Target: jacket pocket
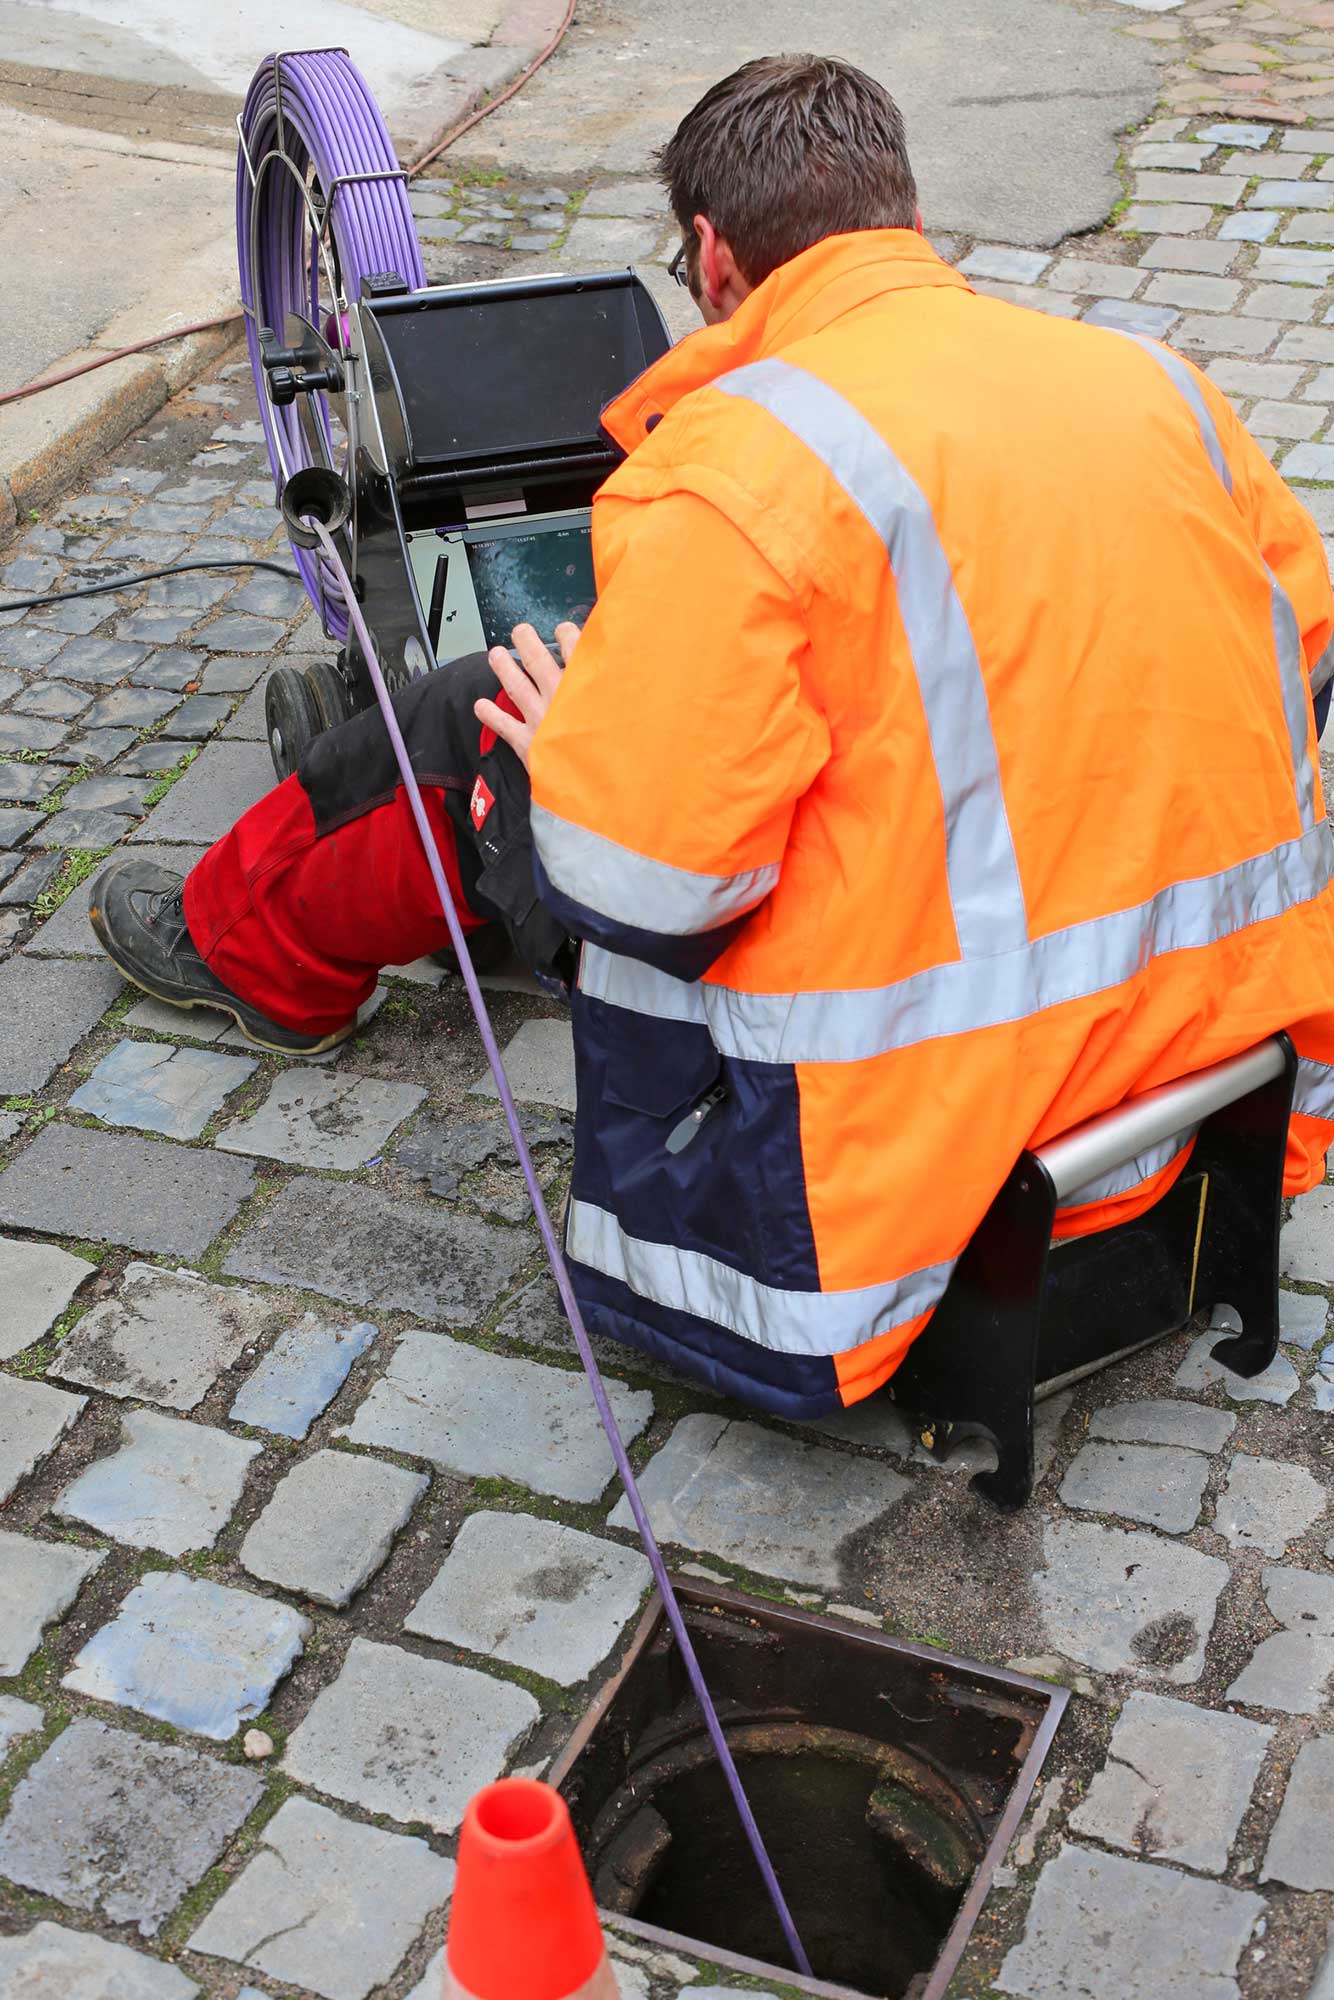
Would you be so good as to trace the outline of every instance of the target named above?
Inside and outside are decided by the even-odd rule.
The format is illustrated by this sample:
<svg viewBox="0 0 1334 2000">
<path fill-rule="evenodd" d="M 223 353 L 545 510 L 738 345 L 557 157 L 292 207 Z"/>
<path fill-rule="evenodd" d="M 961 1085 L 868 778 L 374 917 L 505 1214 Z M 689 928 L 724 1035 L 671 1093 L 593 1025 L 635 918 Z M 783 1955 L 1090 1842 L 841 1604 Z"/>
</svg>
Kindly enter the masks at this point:
<svg viewBox="0 0 1334 2000">
<path fill-rule="evenodd" d="M 603 1094 L 610 1104 L 654 1119 L 668 1120 L 680 1116 L 718 1083 L 724 1062 L 706 1029 L 694 1023 L 670 1023 L 608 1008 L 606 1012 Z"/>
</svg>

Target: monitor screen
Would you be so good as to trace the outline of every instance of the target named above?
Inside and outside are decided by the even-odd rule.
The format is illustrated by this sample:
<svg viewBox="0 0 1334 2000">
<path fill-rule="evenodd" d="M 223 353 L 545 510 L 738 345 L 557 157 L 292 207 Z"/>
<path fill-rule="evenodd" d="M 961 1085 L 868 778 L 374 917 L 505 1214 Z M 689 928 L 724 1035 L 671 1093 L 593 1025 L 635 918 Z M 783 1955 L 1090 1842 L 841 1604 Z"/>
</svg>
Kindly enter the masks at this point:
<svg viewBox="0 0 1334 2000">
<path fill-rule="evenodd" d="M 532 623 L 548 646 L 554 644 L 555 626 L 569 619 L 582 627 L 592 609 L 595 593 L 590 531 L 587 526 L 579 525 L 544 530 L 537 528 L 466 540 L 468 563 L 486 644 L 510 646 L 513 627 L 522 620 Z"/>
<path fill-rule="evenodd" d="M 644 369 L 645 355 L 631 288 L 623 287 L 513 298 L 498 293 L 479 303 L 433 304 L 429 309 L 385 314 L 379 323 L 394 363 L 406 407 L 415 462 L 567 446 L 598 441 L 600 411 Z"/>
</svg>

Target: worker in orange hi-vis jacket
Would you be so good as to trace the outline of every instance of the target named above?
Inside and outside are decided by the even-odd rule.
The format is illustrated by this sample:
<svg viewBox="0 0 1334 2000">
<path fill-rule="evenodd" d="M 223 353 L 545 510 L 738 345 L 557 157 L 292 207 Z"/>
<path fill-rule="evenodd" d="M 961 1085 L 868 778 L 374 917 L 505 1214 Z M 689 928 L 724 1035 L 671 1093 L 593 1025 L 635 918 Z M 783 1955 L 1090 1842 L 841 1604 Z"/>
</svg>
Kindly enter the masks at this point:
<svg viewBox="0 0 1334 2000">
<path fill-rule="evenodd" d="M 579 1111 L 567 1251 L 587 1322 L 770 1411 L 809 1418 L 867 1395 L 891 1375 L 944 1292 L 955 1262 L 1024 1147 L 1286 1028 L 1302 1057 L 1286 1167 L 1289 1193 L 1317 1183 L 1334 1126 L 1334 897 L 1317 747 L 1334 659 L 1334 601 L 1317 529 L 1208 380 L 1166 346 L 981 298 L 923 240 L 900 116 L 880 86 L 841 62 L 784 56 L 751 63 L 707 92 L 665 148 L 660 164 L 683 235 L 681 268 L 708 324 L 652 367 L 603 416 L 625 456 L 592 509 L 598 601 L 581 636 L 564 629 L 565 672 L 526 626 L 492 661 L 505 695 L 476 704 L 476 722 L 531 768 L 532 871 L 548 916 L 583 945 L 573 997 Z M 440 927 L 417 877 L 383 868 L 384 841 L 415 839 L 399 796 L 324 836 L 248 819 L 176 889 L 176 971 L 164 970 L 118 896 L 93 894 L 111 956 L 163 997 L 244 1001 L 290 1029 L 344 1031 L 379 966 L 428 950 Z M 1177 1143 L 1074 1195 L 1059 1223 L 1065 1233 L 1108 1227 L 1156 1199 L 1185 1163 Z M 459 696 L 445 672 L 412 697 L 419 741 Z M 320 846 L 339 840 L 338 897 L 320 893 Z"/>
</svg>

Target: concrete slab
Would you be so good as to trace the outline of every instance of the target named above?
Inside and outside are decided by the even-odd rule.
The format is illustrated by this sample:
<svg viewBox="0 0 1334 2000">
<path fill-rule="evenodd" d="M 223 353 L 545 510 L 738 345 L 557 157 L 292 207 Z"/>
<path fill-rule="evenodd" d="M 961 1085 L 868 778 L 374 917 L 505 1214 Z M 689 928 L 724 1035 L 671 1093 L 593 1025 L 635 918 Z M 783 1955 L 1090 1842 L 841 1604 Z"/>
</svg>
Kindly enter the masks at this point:
<svg viewBox="0 0 1334 2000">
<path fill-rule="evenodd" d="M 231 1124 L 215 1141 L 220 1150 L 265 1157 L 312 1168 L 350 1171 L 382 1152 L 392 1132 L 425 1099 L 425 1088 L 362 1077 L 345 1070 L 324 1075 L 306 1068 L 289 1070 L 276 1079 L 265 1102 L 250 1116 Z"/>
<path fill-rule="evenodd" d="M 236 821 L 254 802 L 274 788 L 275 778 L 267 744 L 231 743 L 220 741 L 208 746 L 130 838 L 135 842 L 192 842 L 210 844 L 229 832 Z"/>
<path fill-rule="evenodd" d="M 0 1677 L 17 1676 L 40 1642 L 43 1628 L 70 1606 L 82 1585 L 104 1560 L 104 1552 L 78 1549 L 67 1544 L 38 1541 L 32 1537 L 0 1530 Z"/>
<path fill-rule="evenodd" d="M 152 1742 L 81 1716 L 54 1741 L 16 1787 L 0 1833 L 0 1871 L 20 1886 L 117 1923 L 134 1923 L 143 1937 L 153 1936 L 187 1891 L 203 1876 L 263 1794 L 261 1777 L 187 1747 Z"/>
<path fill-rule="evenodd" d="M 282 1766 L 298 1782 L 403 1823 L 420 1822 L 445 1835 L 458 1828 L 471 1795 L 501 1774 L 509 1755 L 540 1718 L 539 1705 L 526 1690 L 473 1669 L 431 1659 L 358 1637 L 354 1638 L 339 1677 L 320 1694 L 289 1741 Z"/>
<path fill-rule="evenodd" d="M 238 1393 L 228 1413 L 232 1421 L 261 1428 L 278 1435 L 300 1439 L 341 1388 L 354 1361 L 365 1352 L 377 1336 L 377 1327 L 364 1321 L 349 1325 L 330 1324 L 310 1312 L 280 1336 Z"/>
<path fill-rule="evenodd" d="M 177 1411 L 190 1411 L 214 1384 L 271 1326 L 276 1306 L 262 1295 L 239 1287 L 217 1285 L 188 1270 L 169 1271 L 138 1262 L 128 1264 L 117 1295 L 98 1304 L 80 1321 L 60 1350 L 56 1371 L 60 1378 L 115 1396 L 150 1402 Z"/>
<path fill-rule="evenodd" d="M 1200 1679 L 1218 1600 L 1229 1574 L 1227 1564 L 1187 1546 L 1169 1544 L 1151 1535 L 1082 1522 L 1062 1521 L 1045 1527 L 1043 1543 L 1047 1566 L 1033 1580 L 1053 1647 L 1068 1657 L 1102 1671 L 1160 1677 L 1183 1685 Z"/>
<path fill-rule="evenodd" d="M 429 1485 L 428 1476 L 370 1457 L 325 1449 L 313 1454 L 284 1477 L 240 1546 L 239 1561 L 250 1574 L 299 1596 L 340 1610 L 386 1560 L 395 1539 Z"/>
<path fill-rule="evenodd" d="M 182 1140 L 198 1138 L 226 1100 L 258 1068 L 255 1061 L 208 1051 L 124 1040 L 104 1057 L 70 1100 L 71 1109 L 97 1117 L 105 1124 L 132 1128 Z"/>
<path fill-rule="evenodd" d="M 1101 221 L 1122 192 L 1114 170 L 1119 133 L 1148 114 L 1156 97 L 1157 66 L 1150 50 L 1120 33 L 1113 16 L 1046 0 L 956 0 L 946 9 L 892 0 L 868 9 L 862 0 L 830 0 L 820 11 L 817 45 L 860 65 L 888 85 L 903 109 L 925 217 L 932 230 L 954 230 L 1000 243 L 1049 244 Z M 536 181 L 550 177 L 552 160 L 575 160 L 587 176 L 644 174 L 651 154 L 707 85 L 752 56 L 812 45 L 812 20 L 793 0 L 761 7 L 748 0 L 682 0 L 665 10 L 654 0 L 630 0 L 619 9 L 614 62 L 602 34 L 577 38 L 508 105 L 460 142 L 451 156 L 461 164 L 497 162 Z"/>
<path fill-rule="evenodd" d="M 186 1422 L 148 1410 L 132 1410 L 122 1417 L 123 1440 L 120 1449 L 94 1463 L 61 1495 L 53 1510 L 61 1518 L 78 1521 L 130 1547 L 151 1548 L 172 1556 L 213 1546 L 240 1498 L 250 1463 L 262 1448 L 258 1443 L 236 1438 L 210 1426 Z"/>
<path fill-rule="evenodd" d="M 50 1453 L 84 1408 L 88 1398 L 69 1394 L 41 1381 L 29 1381 L 0 1373 L 0 1503 L 8 1501 L 18 1485 Z"/>
<path fill-rule="evenodd" d="M 648 1564 L 641 1553 L 559 1524 L 520 1515 L 481 1512 L 467 1517 L 440 1572 L 404 1622 L 407 1631 L 522 1666 L 567 1686 L 586 1678 L 616 1643 L 652 1580 Z"/>
<path fill-rule="evenodd" d="M 276 1601 L 175 1572 L 151 1571 L 125 1598 L 114 1618 L 98 1630 L 81 1651 L 61 1684 L 96 1700 L 133 1708 L 190 1732 L 223 1741 L 266 1706 L 276 1682 L 291 1668 L 311 1627 L 308 1619 Z"/>
<path fill-rule="evenodd" d="M 0 1096 L 41 1090 L 78 1041 L 93 1028 L 123 987 L 120 975 L 111 965 L 65 961 L 37 962 L 25 956 L 13 956 L 0 965 L 0 1017 L 6 1025 L 0 1043 Z"/>
<path fill-rule="evenodd" d="M 325 1807 L 304 1799 L 289 1799 L 261 1832 L 258 1851 L 189 1939 L 191 1950 L 223 1958 L 330 2000 L 360 2000 L 388 1980 L 432 1912 L 441 1909 L 453 1885 L 454 1863 L 434 1854 L 423 1840 L 351 1822 Z"/>
<path fill-rule="evenodd" d="M 0 1224 L 55 1232 L 77 1239 L 111 1242 L 154 1253 L 196 1258 L 233 1218 L 254 1187 L 250 1163 L 202 1151 L 191 1153 L 188 1177 L 183 1171 L 181 1156 L 169 1143 L 54 1123 L 44 1129 L 0 1176 Z"/>
<path fill-rule="evenodd" d="M 17 2000 L 40 2000 L 43 1995 L 59 1995 L 62 2000 L 149 2000 L 195 2000 L 201 1989 L 175 1967 L 89 1933 L 75 1931 L 44 1920 L 24 1933 L 0 1939 L 0 1989 Z"/>
<path fill-rule="evenodd" d="M 1260 1880 L 1275 1880 L 1306 1891 L 1334 1891 L 1334 1738 L 1322 1737 L 1306 1743 L 1299 1749 L 1280 1813 L 1265 1856 Z"/>
<path fill-rule="evenodd" d="M 4 1315 L 0 1327 L 0 1361 L 7 1360 L 46 1335 L 96 1266 L 53 1245 L 0 1236 L 0 1296 L 4 1301 Z"/>
</svg>

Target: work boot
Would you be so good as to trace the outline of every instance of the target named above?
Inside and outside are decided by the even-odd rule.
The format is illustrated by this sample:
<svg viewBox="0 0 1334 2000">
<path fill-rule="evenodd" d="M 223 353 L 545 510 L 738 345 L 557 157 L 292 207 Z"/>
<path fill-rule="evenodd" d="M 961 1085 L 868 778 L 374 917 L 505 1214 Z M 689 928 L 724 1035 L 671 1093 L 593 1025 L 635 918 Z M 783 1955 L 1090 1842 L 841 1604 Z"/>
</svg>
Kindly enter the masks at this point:
<svg viewBox="0 0 1334 2000">
<path fill-rule="evenodd" d="M 278 1053 L 308 1055 L 320 1053 L 341 1043 L 356 1026 L 356 1015 L 335 1030 L 321 1034 L 304 1033 L 278 1025 L 223 984 L 194 947 L 183 912 L 184 878 L 144 858 L 124 855 L 105 868 L 92 885 L 89 900 L 89 922 L 112 962 L 123 975 L 155 999 L 185 1009 L 206 1007 L 229 1013 L 249 1042 Z"/>
</svg>

